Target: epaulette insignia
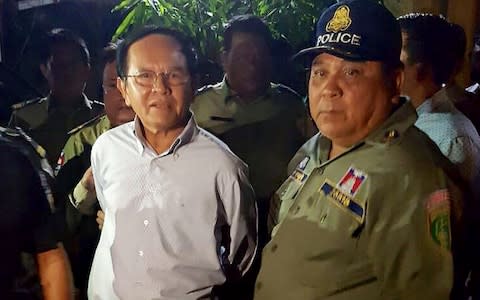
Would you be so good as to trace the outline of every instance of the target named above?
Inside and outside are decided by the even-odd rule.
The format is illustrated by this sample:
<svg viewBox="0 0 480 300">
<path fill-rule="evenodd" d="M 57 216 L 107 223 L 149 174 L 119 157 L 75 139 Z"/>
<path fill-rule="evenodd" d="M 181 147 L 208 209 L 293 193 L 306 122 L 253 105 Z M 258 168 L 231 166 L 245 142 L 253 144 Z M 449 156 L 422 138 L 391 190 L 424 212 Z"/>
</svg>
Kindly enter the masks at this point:
<svg viewBox="0 0 480 300">
<path fill-rule="evenodd" d="M 26 101 L 14 104 L 11 107 L 12 110 L 17 110 L 27 106 L 33 104 L 40 102 L 43 98 L 39 97 L 37 98 L 31 99 Z"/>
<path fill-rule="evenodd" d="M 67 132 L 68 135 L 71 135 L 86 127 L 91 125 L 97 122 L 100 118 L 104 116 L 106 114 L 101 114 L 91 119 L 76 127 Z"/>
</svg>

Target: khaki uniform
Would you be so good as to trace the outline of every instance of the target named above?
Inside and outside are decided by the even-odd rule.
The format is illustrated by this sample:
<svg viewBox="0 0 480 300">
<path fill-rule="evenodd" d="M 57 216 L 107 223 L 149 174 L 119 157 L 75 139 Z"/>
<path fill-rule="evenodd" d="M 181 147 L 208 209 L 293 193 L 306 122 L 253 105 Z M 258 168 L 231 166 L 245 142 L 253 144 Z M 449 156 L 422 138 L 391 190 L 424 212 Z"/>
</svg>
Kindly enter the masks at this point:
<svg viewBox="0 0 480 300">
<path fill-rule="evenodd" d="M 61 151 L 68 137 L 68 132 L 77 126 L 93 118 L 103 112 L 103 103 L 90 100 L 84 95 L 84 102 L 75 107 L 72 107 L 67 110 L 61 110 L 55 105 L 52 97 L 39 98 L 16 104 L 12 106 L 13 110 L 9 124 L 9 127 L 22 127 L 35 140 L 47 150 L 47 158 L 51 165 L 55 165 Z"/>
<path fill-rule="evenodd" d="M 228 145 L 230 149 L 249 165 L 251 182 L 258 197 L 267 199 L 283 181 L 287 175 L 286 166 L 293 155 L 306 139 L 304 130 L 306 120 L 305 113 L 306 109 L 299 95 L 287 87 L 277 84 L 271 84 L 265 95 L 248 103 L 243 103 L 236 98 L 224 80 L 215 85 L 202 88 L 196 96 L 191 108 L 199 126 L 213 133 Z"/>
<path fill-rule="evenodd" d="M 58 160 L 56 171 L 56 179 L 58 188 L 64 202 L 65 208 L 65 218 L 68 229 L 68 237 L 65 242 L 65 247 L 70 259 L 76 287 L 84 294 L 86 291 L 86 284 L 92 261 L 93 256 L 98 242 L 100 233 L 95 218 L 95 214 L 98 208 L 98 203 L 96 199 L 89 199 L 86 197 L 87 193 L 84 187 L 79 183 L 85 172 L 90 166 L 90 155 L 92 147 L 97 138 L 111 127 L 110 123 L 107 117 L 103 115 L 87 122 L 72 130 L 68 139 Z M 80 211 L 72 205 L 73 202 L 76 206 L 82 203 L 84 209 Z"/>
<path fill-rule="evenodd" d="M 381 127 L 370 134 L 366 139 L 335 158 L 328 160 L 331 143 L 327 138 L 317 135 L 307 142 L 294 157 L 298 167 L 276 192 L 276 199 L 281 201 L 281 207 L 276 217 L 280 220 L 273 233 L 272 239 L 263 251 L 262 265 L 255 289 L 255 299 L 278 300 L 349 299 L 430 299 L 435 300 L 448 299 L 453 283 L 453 261 L 451 251 L 451 211 L 461 197 L 459 190 L 445 173 L 453 167 L 441 154 L 437 147 L 421 132 L 413 126 L 417 117 L 411 103 L 403 103 Z"/>
</svg>

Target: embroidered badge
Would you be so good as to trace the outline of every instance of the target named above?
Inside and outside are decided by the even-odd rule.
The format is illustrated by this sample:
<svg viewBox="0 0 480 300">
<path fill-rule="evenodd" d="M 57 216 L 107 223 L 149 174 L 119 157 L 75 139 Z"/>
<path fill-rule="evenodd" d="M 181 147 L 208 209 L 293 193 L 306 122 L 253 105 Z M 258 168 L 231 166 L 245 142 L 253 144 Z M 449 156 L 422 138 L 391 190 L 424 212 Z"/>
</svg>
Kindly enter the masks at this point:
<svg viewBox="0 0 480 300">
<path fill-rule="evenodd" d="M 354 197 L 357 192 L 363 183 L 364 183 L 367 178 L 367 174 L 364 172 L 354 168 L 355 167 L 350 167 L 346 173 L 342 178 L 337 185 L 337 187 L 348 195 Z"/>
<path fill-rule="evenodd" d="M 332 32 L 336 33 L 348 29 L 352 22 L 352 21 L 349 15 L 350 14 L 350 10 L 348 6 L 344 5 L 343 5 L 336 9 L 334 13 L 334 15 L 331 20 L 327 23 L 326 27 L 326 31 L 328 32 Z"/>
<path fill-rule="evenodd" d="M 428 218 L 428 229 L 433 241 L 443 248 L 449 250 L 451 249 L 451 242 L 450 219 L 450 199 L 448 191 L 445 189 L 436 191 L 429 196 L 426 203 L 426 210 Z"/>
<path fill-rule="evenodd" d="M 305 169 L 309 161 L 310 157 L 308 156 L 306 157 L 301 161 L 297 167 L 298 169 L 303 170 Z"/>
<path fill-rule="evenodd" d="M 353 214 L 354 218 L 362 224 L 364 217 L 364 209 L 361 205 L 356 202 L 349 196 L 329 182 L 330 181 L 325 181 L 322 185 L 320 189 L 327 197 L 329 199 L 333 201 L 336 205 L 345 210 Z"/>
</svg>

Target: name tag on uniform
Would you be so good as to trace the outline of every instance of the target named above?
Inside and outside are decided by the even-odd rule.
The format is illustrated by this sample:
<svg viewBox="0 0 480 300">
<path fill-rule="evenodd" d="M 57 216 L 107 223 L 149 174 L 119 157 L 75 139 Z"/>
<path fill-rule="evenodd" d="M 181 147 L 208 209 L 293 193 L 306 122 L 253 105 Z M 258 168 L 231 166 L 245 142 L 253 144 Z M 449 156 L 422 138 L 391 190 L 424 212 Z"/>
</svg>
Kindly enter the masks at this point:
<svg viewBox="0 0 480 300">
<path fill-rule="evenodd" d="M 365 214 L 364 208 L 359 204 L 353 200 L 353 198 L 346 194 L 344 192 L 328 181 L 325 181 L 321 187 L 320 190 L 326 195 L 328 199 L 332 201 L 339 207 L 347 211 L 353 215 L 353 216 L 358 222 L 363 223 L 363 221 Z"/>
</svg>

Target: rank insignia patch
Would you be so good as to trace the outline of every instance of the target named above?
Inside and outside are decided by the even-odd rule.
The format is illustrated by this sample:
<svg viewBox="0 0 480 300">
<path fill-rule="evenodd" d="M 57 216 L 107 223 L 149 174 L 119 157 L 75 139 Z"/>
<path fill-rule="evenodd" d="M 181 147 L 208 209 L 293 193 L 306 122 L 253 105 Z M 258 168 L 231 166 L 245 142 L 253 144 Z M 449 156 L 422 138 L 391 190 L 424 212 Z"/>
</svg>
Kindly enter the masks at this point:
<svg viewBox="0 0 480 300">
<path fill-rule="evenodd" d="M 329 182 L 325 181 L 322 185 L 320 189 L 327 197 L 329 199 L 333 201 L 336 205 L 345 210 L 353 214 L 354 218 L 361 223 L 363 222 L 364 216 L 365 211 L 363 207 L 355 201 L 349 196 Z"/>
<path fill-rule="evenodd" d="M 367 178 L 367 174 L 364 172 L 359 170 L 352 167 L 350 167 L 346 173 L 342 178 L 337 185 L 337 187 L 348 195 L 354 197 L 357 192 L 361 186 L 365 181 Z"/>
<path fill-rule="evenodd" d="M 426 210 L 428 217 L 428 224 L 429 232 L 434 242 L 443 248 L 449 250 L 451 249 L 451 242 L 450 219 L 450 199 L 448 191 L 445 189 L 436 191 L 429 196 L 426 203 Z"/>
</svg>

